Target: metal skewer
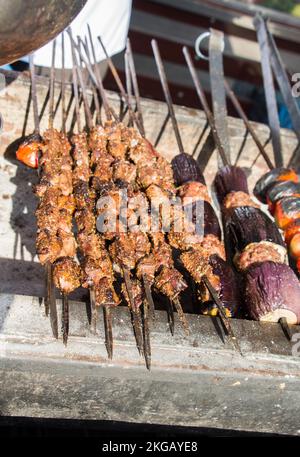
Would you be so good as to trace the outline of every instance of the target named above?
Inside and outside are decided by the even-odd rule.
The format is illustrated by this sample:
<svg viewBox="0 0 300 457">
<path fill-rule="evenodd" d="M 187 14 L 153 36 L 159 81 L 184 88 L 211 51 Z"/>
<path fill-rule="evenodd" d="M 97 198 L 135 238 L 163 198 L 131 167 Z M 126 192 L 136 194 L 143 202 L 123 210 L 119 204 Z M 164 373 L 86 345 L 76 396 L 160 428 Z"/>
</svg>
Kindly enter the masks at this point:
<svg viewBox="0 0 300 457">
<path fill-rule="evenodd" d="M 87 25 L 89 38 L 94 64 L 96 79 L 96 84 L 99 90 L 101 98 L 102 98 L 103 105 L 107 119 L 109 120 L 112 118 L 112 114 L 115 118 L 116 114 L 114 113 L 112 109 L 109 105 L 106 94 L 103 84 L 98 63 L 97 63 L 95 51 L 91 30 L 89 25 Z"/>
<path fill-rule="evenodd" d="M 161 57 L 157 42 L 156 40 L 152 39 L 151 42 L 152 47 L 158 71 L 166 102 L 168 106 L 170 116 L 178 147 L 180 153 L 184 153 L 184 149 L 176 118 L 173 106 L 173 104 L 169 88 L 165 71 Z"/>
<path fill-rule="evenodd" d="M 31 79 L 31 96 L 33 105 L 34 125 L 34 133 L 38 135 L 40 135 L 40 126 L 38 109 L 38 105 L 36 89 L 35 73 L 34 66 L 34 58 L 32 53 L 29 57 L 29 63 Z"/>
<path fill-rule="evenodd" d="M 56 45 L 56 40 L 53 41 L 52 54 L 52 58 L 50 74 L 50 85 L 49 106 L 49 129 L 53 129 L 54 113 L 54 94 L 55 74 L 55 65 Z"/>
<path fill-rule="evenodd" d="M 99 126 L 101 123 L 101 113 L 100 106 L 97 89 L 95 85 L 93 84 L 92 83 L 92 88 L 94 101 L 96 110 L 96 122 Z M 80 37 L 78 37 L 78 42 L 81 43 L 84 48 L 86 54 L 89 62 L 92 66 L 88 42 L 87 40 L 87 38 L 85 43 L 82 41 Z M 81 59 L 80 58 L 82 64 L 83 61 L 81 57 Z"/>
<path fill-rule="evenodd" d="M 105 328 L 105 344 L 109 360 L 110 359 L 112 359 L 113 355 L 113 338 L 112 325 L 111 306 L 107 305 L 106 307 L 105 305 L 101 308 L 103 308 L 104 330 Z"/>
<path fill-rule="evenodd" d="M 47 307 L 49 307 L 50 321 L 52 331 L 54 338 L 58 339 L 58 325 L 57 308 L 55 294 L 55 290 L 53 282 L 53 267 L 51 263 L 47 261 L 46 266 L 46 287 L 47 291 L 46 300 Z M 53 119 L 54 97 L 54 79 L 55 75 L 54 70 L 55 59 L 56 45 L 55 39 L 53 43 L 52 54 L 52 63 L 50 75 L 50 88 L 49 111 L 49 128 L 53 130 Z M 34 83 L 33 88 L 33 104 L 37 103 L 36 91 L 36 87 Z M 35 82 L 34 68 L 33 61 L 31 67 L 31 77 L 33 77 L 33 81 Z M 37 112 L 37 107 L 33 109 Z"/>
<path fill-rule="evenodd" d="M 66 117 L 67 115 L 66 110 L 65 89 L 65 40 L 64 33 L 62 33 L 62 61 L 61 82 L 62 85 L 61 88 L 61 93 L 62 113 L 62 131 L 65 135 L 66 131 Z"/>
<path fill-rule="evenodd" d="M 98 36 L 98 39 L 100 43 L 104 53 L 107 59 L 108 64 L 111 71 L 119 89 L 121 94 L 125 101 L 128 107 L 128 110 L 131 121 L 136 123 L 137 126 L 140 132 L 140 125 L 139 121 L 132 108 L 129 97 L 125 90 L 122 82 L 119 76 L 115 66 L 107 52 L 105 47 L 102 41 L 100 36 Z"/>
<path fill-rule="evenodd" d="M 216 291 L 210 282 L 207 276 L 205 274 L 202 278 L 204 283 L 217 307 L 219 312 L 219 316 L 226 333 L 230 338 L 236 350 L 242 355 L 243 355 L 237 339 L 234 333 L 230 323 L 229 319 L 226 315 L 225 309 L 223 304 L 220 299 Z"/>
<path fill-rule="evenodd" d="M 62 328 L 63 342 L 65 346 L 67 346 L 69 331 L 69 305 L 68 294 L 67 294 L 63 292 L 62 295 Z"/>
<path fill-rule="evenodd" d="M 87 97 L 86 92 L 86 88 L 84 80 L 82 75 L 81 68 L 78 64 L 77 58 L 74 45 L 74 42 L 71 29 L 67 29 L 70 37 L 72 53 L 73 64 L 73 68 L 78 76 L 79 81 L 81 88 L 85 111 L 87 125 L 89 129 L 92 129 L 93 123 L 92 116 Z M 79 109 L 79 99 L 76 105 L 78 105 L 78 111 Z M 78 93 L 78 87 L 77 89 L 77 95 Z M 77 79 L 76 77 L 76 81 L 77 83 Z"/>
<path fill-rule="evenodd" d="M 196 72 L 196 70 L 187 47 L 183 47 L 183 53 L 191 75 L 196 91 L 202 106 L 207 118 L 208 123 L 209 123 L 214 140 L 216 146 L 221 158 L 224 165 L 229 165 L 228 159 L 219 137 L 215 124 L 213 115 L 209 107 L 206 96 L 204 92 L 203 88 Z"/>
<path fill-rule="evenodd" d="M 289 341 L 291 341 L 293 336 L 289 325 L 287 321 L 286 317 L 283 317 L 279 319 L 279 323 L 282 329 L 284 334 L 288 340 Z"/>
<path fill-rule="evenodd" d="M 226 92 L 235 108 L 240 117 L 242 118 L 247 129 L 250 133 L 253 139 L 265 161 L 270 170 L 274 168 L 274 166 L 268 155 L 265 150 L 249 120 L 239 101 L 226 80 L 225 78 L 224 80 L 225 88 Z"/>
<path fill-rule="evenodd" d="M 129 38 L 127 40 L 127 48 L 126 48 L 128 56 L 128 62 L 131 75 L 133 88 L 136 102 L 137 112 L 140 128 L 140 132 L 143 137 L 145 137 L 145 131 L 143 118 L 141 106 L 140 95 L 136 72 L 135 67 L 133 55 L 131 45 Z"/>
<path fill-rule="evenodd" d="M 141 355 L 143 355 L 143 336 L 141 322 L 140 314 L 140 310 L 136 309 L 132 292 L 132 287 L 131 283 L 130 274 L 128 270 L 125 266 L 122 266 L 122 269 L 126 288 L 132 313 L 133 320 L 133 324 L 137 347 L 140 354 Z"/>
</svg>

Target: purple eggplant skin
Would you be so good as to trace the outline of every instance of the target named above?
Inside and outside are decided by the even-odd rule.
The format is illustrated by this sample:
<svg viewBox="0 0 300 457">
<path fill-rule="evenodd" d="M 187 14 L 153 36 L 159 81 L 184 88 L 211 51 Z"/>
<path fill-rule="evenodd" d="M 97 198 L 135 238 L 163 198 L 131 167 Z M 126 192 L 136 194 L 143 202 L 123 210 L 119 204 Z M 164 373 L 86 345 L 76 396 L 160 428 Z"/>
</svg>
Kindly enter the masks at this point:
<svg viewBox="0 0 300 457">
<path fill-rule="evenodd" d="M 247 181 L 247 177 L 245 173 L 242 168 L 235 166 L 226 165 L 220 169 L 216 175 L 213 185 L 220 205 L 222 205 L 224 199 L 230 192 L 237 191 L 241 191 L 249 194 L 248 186 Z"/>
<path fill-rule="evenodd" d="M 203 233 L 203 236 L 209 235 L 213 235 L 220 240 L 222 239 L 222 234 L 220 225 L 219 220 L 214 209 L 210 203 L 206 201 L 202 201 L 203 207 L 200 207 L 200 211 L 196 211 L 196 203 L 194 202 L 191 204 L 185 205 L 186 212 L 187 216 L 192 215 L 191 221 L 195 224 L 197 233 Z"/>
<path fill-rule="evenodd" d="M 300 183 L 296 183 L 291 181 L 281 181 L 273 183 L 269 187 L 267 193 L 267 197 L 268 203 L 274 204 L 283 198 L 296 195 L 300 195 Z"/>
<path fill-rule="evenodd" d="M 173 171 L 173 176 L 175 184 L 177 187 L 189 182 L 193 181 L 202 183 L 202 184 L 206 185 L 205 179 L 197 161 L 190 155 L 185 153 L 181 153 L 173 158 L 171 163 Z"/>
<path fill-rule="evenodd" d="M 286 168 L 282 167 L 281 167 L 271 170 L 262 176 L 257 182 L 253 190 L 254 195 L 263 203 L 266 204 L 267 202 L 267 194 L 270 187 L 273 184 L 277 181 L 278 183 L 279 179 L 278 178 L 282 175 L 286 175 L 290 173 L 291 172 L 295 172 L 291 169 Z"/>
<path fill-rule="evenodd" d="M 240 207 L 232 208 L 225 219 L 225 245 L 227 254 L 227 258 L 233 259 L 236 253 L 242 252 L 247 245 L 254 242 L 267 241 L 272 242 L 285 247 L 285 244 L 277 226 L 269 217 L 266 213 L 257 208 L 246 206 L 242 206 Z"/>
<path fill-rule="evenodd" d="M 288 265 L 284 264 L 275 263 L 271 261 L 261 263 L 253 264 L 249 269 L 245 275 L 245 291 L 244 296 L 247 315 L 254 320 L 262 320 L 265 315 L 281 308 L 286 309 L 294 313 L 296 317 L 296 323 L 300 323 L 300 283 L 297 277 L 293 271 Z"/>
<path fill-rule="evenodd" d="M 241 296 L 239 276 L 228 263 L 215 254 L 209 257 L 209 262 L 213 270 L 214 275 L 218 276 L 220 281 L 220 290 L 219 297 L 221 301 L 225 308 L 229 311 L 230 317 L 235 317 L 240 311 Z"/>
</svg>

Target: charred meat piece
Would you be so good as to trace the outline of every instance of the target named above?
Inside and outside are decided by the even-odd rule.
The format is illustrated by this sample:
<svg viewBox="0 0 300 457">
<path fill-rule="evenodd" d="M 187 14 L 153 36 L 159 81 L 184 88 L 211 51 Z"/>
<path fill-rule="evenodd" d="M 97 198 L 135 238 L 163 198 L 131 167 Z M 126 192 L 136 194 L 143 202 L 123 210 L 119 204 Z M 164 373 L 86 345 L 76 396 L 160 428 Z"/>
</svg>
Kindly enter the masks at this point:
<svg viewBox="0 0 300 457">
<path fill-rule="evenodd" d="M 120 268 L 123 266 L 131 270 L 135 268 L 136 261 L 135 254 L 135 243 L 133 238 L 126 235 L 128 234 L 120 234 L 116 239 L 109 247 L 109 252 L 114 263 L 114 268 L 117 268 L 120 272 Z"/>
<path fill-rule="evenodd" d="M 241 191 L 236 191 L 238 192 L 230 192 L 225 198 L 223 202 L 223 207 L 225 210 L 229 210 L 232 208 L 243 206 L 250 206 L 255 208 L 259 208 L 259 205 L 255 203 L 252 199 L 249 194 L 246 193 Z"/>
<path fill-rule="evenodd" d="M 139 281 L 135 279 L 131 279 L 131 291 L 133 302 L 133 303 L 130 302 L 127 290 L 125 283 L 122 284 L 122 293 L 124 297 L 125 300 L 130 308 L 134 308 L 133 311 L 138 310 L 141 305 L 142 305 L 144 298 L 144 292 L 140 282 Z"/>
<path fill-rule="evenodd" d="M 36 244 L 36 250 L 41 264 L 45 264 L 48 262 L 53 263 L 59 256 L 62 249 L 62 240 L 57 237 L 56 233 L 57 232 L 53 233 L 46 228 L 39 231 L 37 235 Z"/>
<path fill-rule="evenodd" d="M 142 188 L 147 189 L 151 184 L 155 184 L 163 189 L 175 192 L 175 189 L 173 181 L 173 175 L 171 165 L 163 157 L 159 157 L 154 163 L 143 162 L 143 166 L 139 164 L 137 171 L 137 179 L 139 184 Z"/>
<path fill-rule="evenodd" d="M 258 180 L 255 186 L 253 191 L 255 196 L 263 203 L 267 203 L 267 197 L 268 191 L 271 185 L 272 185 L 276 182 L 288 181 L 295 182 L 295 183 L 299 182 L 299 178 L 295 170 L 291 168 L 275 168 L 264 175 Z"/>
<path fill-rule="evenodd" d="M 292 196 L 300 198 L 300 184 L 290 181 L 282 181 L 280 182 L 276 182 L 269 187 L 267 194 L 267 201 L 269 210 L 273 215 L 275 210 L 277 202 L 286 197 Z"/>
<path fill-rule="evenodd" d="M 206 184 L 204 177 L 196 160 L 190 155 L 185 153 L 180 154 L 175 156 L 171 162 L 173 171 L 173 175 L 175 183 L 177 187 L 192 181 L 201 183 L 204 185 Z"/>
<path fill-rule="evenodd" d="M 124 141 L 123 133 L 124 127 L 121 123 L 110 123 L 106 124 L 105 128 L 107 136 L 108 143 L 107 148 L 108 152 L 116 159 L 125 159 L 126 154 L 128 147 L 127 141 Z"/>
<path fill-rule="evenodd" d="M 249 194 L 246 174 L 241 167 L 233 166 L 226 165 L 219 170 L 215 178 L 214 182 L 214 186 L 219 203 L 222 204 L 226 196 L 231 192 L 243 192 Z"/>
<path fill-rule="evenodd" d="M 94 233 L 92 233 L 88 234 L 84 232 L 80 232 L 77 237 L 77 239 L 80 251 L 86 256 L 89 256 L 95 259 L 97 259 L 101 257 L 102 253 L 102 251 L 105 247 L 104 241 L 98 234 Z"/>
<path fill-rule="evenodd" d="M 274 216 L 276 223 L 278 227 L 284 230 L 288 227 L 289 224 L 300 217 L 300 198 L 291 196 L 283 198 L 276 203 L 275 207 Z"/>
<path fill-rule="evenodd" d="M 300 322 L 300 285 L 299 281 L 294 273 L 288 265 L 271 262 L 262 262 L 264 263 L 254 265 L 248 270 L 245 276 L 245 298 L 246 310 L 251 319 L 272 322 L 278 322 L 280 318 L 285 317 L 289 324 L 296 324 Z"/>
<path fill-rule="evenodd" d="M 39 164 L 39 157 L 41 153 L 41 149 L 43 144 L 43 141 L 40 135 L 34 134 L 27 137 L 21 144 L 18 148 L 16 152 L 16 158 L 23 163 L 28 166 L 32 168 L 38 168 Z"/>
<path fill-rule="evenodd" d="M 105 183 L 111 181 L 113 177 L 113 173 L 112 164 L 113 163 L 115 159 L 109 154 L 105 152 L 104 152 L 98 155 L 97 157 L 97 161 L 95 161 L 95 165 L 94 172 L 93 182 L 97 183 L 97 187 L 99 187 L 99 183 Z"/>
<path fill-rule="evenodd" d="M 135 183 L 136 175 L 136 166 L 133 164 L 125 160 L 118 160 L 113 163 L 113 180 L 116 181 L 121 181 L 125 183 Z"/>
<path fill-rule="evenodd" d="M 61 240 L 62 244 L 62 248 L 60 253 L 60 257 L 74 257 L 76 254 L 77 243 L 76 242 L 73 234 L 71 231 L 67 232 L 59 228 L 57 232 L 58 238 Z"/>
<path fill-rule="evenodd" d="M 252 264 L 262 262 L 268 261 L 272 261 L 278 263 L 286 263 L 287 259 L 287 255 L 285 247 L 279 245 L 271 242 L 265 241 L 260 241 L 262 242 L 248 244 L 244 250 L 234 258 L 234 262 L 239 270 L 244 271 L 248 269 Z"/>
<path fill-rule="evenodd" d="M 78 232 L 84 232 L 85 234 L 89 234 L 95 232 L 95 214 L 88 209 L 86 208 L 82 209 L 75 212 L 75 218 L 77 226 Z"/>
<path fill-rule="evenodd" d="M 211 200 L 209 196 L 207 186 L 199 182 L 192 181 L 184 184 L 178 188 L 177 194 L 182 200 L 183 205 L 190 204 L 199 200 L 204 201 L 211 203 Z"/>
<path fill-rule="evenodd" d="M 107 134 L 106 130 L 102 126 L 98 125 L 91 129 L 89 136 L 89 149 L 92 151 L 91 156 L 91 165 L 92 165 L 98 162 L 103 153 L 106 154 L 107 140 Z"/>
<path fill-rule="evenodd" d="M 80 133 L 73 136 L 72 141 L 74 145 L 73 157 L 76 165 L 73 171 L 73 182 L 75 183 L 78 181 L 84 181 L 88 182 L 90 177 L 89 156 L 89 151 L 87 141 L 87 136 L 85 132 Z"/>
<path fill-rule="evenodd" d="M 92 212 L 94 208 L 96 195 L 94 191 L 90 188 L 88 183 L 83 181 L 78 181 L 74 186 L 74 195 L 77 209 L 88 209 Z"/>
<path fill-rule="evenodd" d="M 140 165 L 144 163 L 151 164 L 155 163 L 159 156 L 149 141 L 141 137 L 136 135 L 136 132 L 134 132 L 130 141 L 130 147 L 128 153 L 130 160 L 134 162 L 136 165 Z"/>
<path fill-rule="evenodd" d="M 98 258 L 94 258 L 89 256 L 85 256 L 83 263 L 82 261 L 83 279 L 83 284 L 82 282 L 83 287 L 88 287 L 93 285 L 97 285 L 103 278 L 113 278 L 113 270 L 111 261 L 107 251 L 103 249 Z M 115 279 L 111 279 L 112 282 Z"/>
<path fill-rule="evenodd" d="M 117 294 L 109 278 L 102 278 L 95 288 L 95 296 L 96 306 L 118 306 L 120 302 L 120 299 Z"/>
<path fill-rule="evenodd" d="M 155 287 L 158 291 L 172 300 L 174 299 L 183 291 L 188 287 L 182 276 L 180 272 L 174 268 L 162 267 L 160 272 L 155 279 Z"/>
<path fill-rule="evenodd" d="M 155 274 L 157 270 L 157 264 L 158 264 L 154 254 L 150 254 L 142 258 L 138 263 L 136 270 L 136 274 L 138 278 L 138 279 L 142 280 L 144 275 L 146 276 L 148 280 L 151 285 L 153 284 L 155 278 Z"/>
<path fill-rule="evenodd" d="M 59 288 L 63 293 L 68 294 L 80 286 L 81 282 L 81 271 L 79 265 L 72 258 L 64 257 L 57 260 L 54 265 L 53 274 L 54 282 L 57 288 Z"/>
</svg>

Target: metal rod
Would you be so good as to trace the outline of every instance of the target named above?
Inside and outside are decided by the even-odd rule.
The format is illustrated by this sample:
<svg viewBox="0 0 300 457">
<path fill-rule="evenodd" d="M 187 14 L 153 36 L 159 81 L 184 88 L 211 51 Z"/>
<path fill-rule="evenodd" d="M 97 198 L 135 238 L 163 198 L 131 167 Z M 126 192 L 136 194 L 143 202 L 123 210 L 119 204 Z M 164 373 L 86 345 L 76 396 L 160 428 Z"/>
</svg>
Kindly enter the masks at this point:
<svg viewBox="0 0 300 457">
<path fill-rule="evenodd" d="M 161 57 L 157 42 L 156 40 L 152 39 L 151 42 L 152 47 L 161 83 L 171 119 L 173 128 L 175 134 L 178 147 L 180 153 L 184 153 L 184 149 L 176 118 L 175 114 L 172 100 L 169 88 L 165 71 Z"/>
<path fill-rule="evenodd" d="M 65 346 L 67 345 L 69 333 L 69 303 L 68 296 L 66 293 L 62 293 L 62 326 L 63 342 Z"/>
<path fill-rule="evenodd" d="M 101 123 L 101 111 L 100 106 L 97 89 L 95 85 L 93 84 L 92 83 L 92 88 L 94 100 L 96 111 L 96 122 L 99 126 Z M 87 40 L 87 38 L 85 43 L 78 37 L 79 42 L 81 42 L 85 50 L 89 62 L 92 66 L 88 42 Z"/>
<path fill-rule="evenodd" d="M 128 61 L 131 74 L 132 81 L 134 93 L 136 101 L 137 109 L 137 113 L 140 125 L 141 133 L 142 136 L 145 137 L 145 130 L 142 111 L 141 105 L 140 94 L 137 77 L 136 72 L 133 55 L 130 39 L 128 37 L 127 42 Z"/>
<path fill-rule="evenodd" d="M 90 298 L 91 312 L 91 328 L 93 333 L 96 334 L 97 318 L 96 298 L 95 293 L 95 288 L 93 284 L 89 289 Z"/>
<path fill-rule="evenodd" d="M 53 41 L 52 52 L 52 60 L 50 74 L 50 85 L 49 106 L 49 129 L 53 129 L 54 113 L 54 93 L 55 73 L 55 65 L 56 45 L 56 40 Z"/>
<path fill-rule="evenodd" d="M 144 354 L 146 366 L 149 371 L 150 371 L 151 367 L 151 346 L 150 339 L 149 318 L 149 305 L 148 300 L 144 300 L 143 305 L 143 325 L 144 345 Z"/>
<path fill-rule="evenodd" d="M 66 119 L 67 115 L 66 110 L 65 86 L 65 42 L 64 31 L 62 34 L 62 61 L 61 82 L 61 93 L 62 113 L 62 131 L 65 135 L 66 131 Z"/>
<path fill-rule="evenodd" d="M 224 80 L 225 87 L 226 93 L 227 93 L 237 112 L 241 118 L 242 118 L 247 129 L 250 133 L 261 154 L 265 161 L 267 165 L 270 169 L 274 169 L 274 166 L 267 153 L 266 152 L 255 131 L 248 119 L 246 114 L 241 105 L 239 101 L 226 80 Z"/>
<path fill-rule="evenodd" d="M 131 72 L 130 72 L 128 56 L 127 50 L 126 49 L 124 56 L 125 69 L 126 83 L 126 90 L 130 106 L 132 106 L 132 89 Z M 129 123 L 128 125 L 131 126 L 133 125 L 132 120 L 132 118 L 130 118 Z"/>
<path fill-rule="evenodd" d="M 181 304 L 178 297 L 177 297 L 173 299 L 173 302 L 175 306 L 179 319 L 183 327 L 186 334 L 189 335 L 189 325 L 185 315 Z"/>
<path fill-rule="evenodd" d="M 108 102 L 106 92 L 105 92 L 103 84 L 99 66 L 97 62 L 96 57 L 95 51 L 91 30 L 89 24 L 87 26 L 91 49 L 93 58 L 95 71 L 96 79 L 96 86 L 98 87 L 102 100 L 105 113 L 108 120 L 110 120 L 112 116 L 112 112 Z"/>
<path fill-rule="evenodd" d="M 46 265 L 47 285 L 47 296 L 46 300 L 47 300 L 49 306 L 50 316 L 50 320 L 52 331 L 54 338 L 58 339 L 58 322 L 57 309 L 55 296 L 55 292 L 53 283 L 52 268 L 52 264 L 48 261 Z"/>
<path fill-rule="evenodd" d="M 71 39 L 72 52 L 74 65 L 78 75 L 79 83 L 81 87 L 82 94 L 84 105 L 87 124 L 89 129 L 92 129 L 93 125 L 93 121 L 91 112 L 86 92 L 86 86 L 82 73 L 80 64 L 78 64 L 76 53 L 73 45 L 74 41 L 72 40 Z M 70 30 L 70 34 L 72 33 Z"/>
<path fill-rule="evenodd" d="M 172 336 L 174 335 L 174 330 L 175 324 L 174 317 L 173 302 L 169 299 L 167 299 L 167 309 L 168 319 L 170 331 Z"/>
<path fill-rule="evenodd" d="M 151 288 L 146 274 L 143 275 L 143 280 L 146 296 L 149 306 L 149 308 L 151 315 L 153 321 L 155 318 L 155 306 L 151 291 Z"/>
<path fill-rule="evenodd" d="M 33 104 L 34 127 L 34 133 L 39 135 L 40 133 L 40 126 L 38 110 L 38 105 L 36 87 L 35 73 L 34 64 L 34 57 L 32 53 L 29 57 L 29 63 L 31 79 L 31 96 Z"/>
<path fill-rule="evenodd" d="M 279 323 L 282 329 L 284 334 L 288 340 L 289 341 L 291 341 L 293 336 L 289 325 L 286 318 L 284 317 L 283 317 L 279 319 Z"/>
<path fill-rule="evenodd" d="M 97 37 L 100 43 L 107 60 L 110 69 L 115 80 L 120 91 L 122 96 L 127 104 L 128 108 L 129 115 L 132 122 L 135 122 L 140 132 L 140 126 L 139 122 L 132 109 L 131 103 L 127 93 L 126 92 L 122 82 L 119 76 L 116 68 L 107 52 L 105 47 L 100 36 Z"/>
<path fill-rule="evenodd" d="M 276 168 L 277 167 L 283 166 L 283 161 L 281 140 L 280 133 L 280 125 L 274 83 L 270 60 L 270 54 L 269 41 L 264 19 L 261 15 L 257 13 L 253 21 L 254 26 L 256 30 L 258 43 L 260 48 L 261 60 L 261 65 L 263 76 L 263 81 L 270 129 Z"/>
<path fill-rule="evenodd" d="M 216 291 L 210 282 L 207 276 L 205 274 L 202 278 L 204 283 L 208 290 L 210 294 L 218 309 L 220 318 L 227 335 L 229 336 L 236 350 L 242 355 L 243 355 L 236 337 L 234 333 L 228 318 L 226 315 L 223 303 L 221 301 Z"/>
<path fill-rule="evenodd" d="M 79 97 L 78 88 L 78 83 L 76 66 L 76 62 L 75 49 L 74 50 L 75 45 L 74 41 L 72 37 L 71 29 L 68 29 L 68 33 L 70 38 L 71 44 L 72 56 L 73 64 L 72 71 L 73 81 L 73 85 L 75 101 L 75 110 L 76 114 L 77 128 L 79 133 L 81 132 L 81 128 L 80 109 Z"/>
<path fill-rule="evenodd" d="M 113 339 L 112 324 L 111 307 L 109 306 L 103 306 L 103 317 L 104 321 L 105 337 L 105 344 L 109 360 L 113 358 Z"/>
<path fill-rule="evenodd" d="M 207 118 L 208 123 L 209 123 L 214 140 L 216 146 L 221 158 L 224 165 L 229 165 L 229 163 L 225 152 L 220 140 L 215 124 L 213 115 L 209 107 L 203 88 L 190 55 L 189 51 L 187 47 L 183 47 L 183 53 L 191 75 L 198 97 L 205 113 Z"/>
<path fill-rule="evenodd" d="M 136 309 L 133 297 L 131 281 L 129 272 L 126 267 L 123 266 L 122 268 L 127 292 L 131 309 L 132 313 L 134 330 L 137 346 L 140 355 L 143 355 L 143 337 L 140 319 L 140 314 L 139 310 Z"/>
</svg>

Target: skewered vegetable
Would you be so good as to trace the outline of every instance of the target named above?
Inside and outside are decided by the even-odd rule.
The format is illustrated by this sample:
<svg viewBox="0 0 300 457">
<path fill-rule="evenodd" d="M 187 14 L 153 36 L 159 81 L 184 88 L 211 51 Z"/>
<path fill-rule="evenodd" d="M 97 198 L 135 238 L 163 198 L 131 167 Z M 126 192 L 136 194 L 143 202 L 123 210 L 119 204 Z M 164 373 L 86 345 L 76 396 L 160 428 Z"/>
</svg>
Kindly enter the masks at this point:
<svg viewBox="0 0 300 457">
<path fill-rule="evenodd" d="M 25 139 L 18 148 L 16 154 L 17 159 L 22 162 L 26 165 L 32 168 L 38 168 L 38 164 L 40 152 L 42 147 L 43 141 L 40 135 L 36 134 L 32 134 Z"/>
<path fill-rule="evenodd" d="M 185 153 L 182 153 L 175 156 L 171 162 L 173 171 L 174 182 L 177 187 L 189 182 L 197 182 L 201 183 L 205 185 L 205 181 L 204 177 L 196 160 L 190 155 Z"/>
<path fill-rule="evenodd" d="M 246 194 L 249 194 L 246 174 L 240 167 L 227 165 L 219 169 L 217 174 L 214 180 L 214 186 L 218 200 L 221 206 L 227 194 L 233 192 L 242 192 Z"/>
<path fill-rule="evenodd" d="M 292 196 L 296 197 L 300 197 L 300 184 L 290 181 L 283 181 L 279 182 L 276 182 L 270 186 L 267 192 L 266 197 L 267 202 L 270 213 L 273 215 L 275 211 L 277 202 L 286 197 Z"/>
<path fill-rule="evenodd" d="M 296 276 L 288 265 L 271 262 L 270 261 L 255 265 L 250 267 L 245 276 L 245 302 L 248 314 L 252 319 L 273 322 L 277 322 L 282 318 L 286 318 L 289 324 L 296 324 L 300 322 L 300 284 Z"/>
<path fill-rule="evenodd" d="M 276 168 L 271 170 L 260 178 L 257 182 L 255 186 L 253 191 L 255 196 L 263 203 L 267 203 L 267 193 L 270 186 L 276 182 L 289 181 L 297 183 L 299 182 L 299 178 L 295 170 L 291 168 Z"/>
<path fill-rule="evenodd" d="M 274 216 L 276 223 L 278 227 L 284 230 L 288 227 L 289 224 L 300 217 L 300 197 L 289 196 L 291 197 L 286 197 L 277 202 L 275 207 Z"/>
</svg>

